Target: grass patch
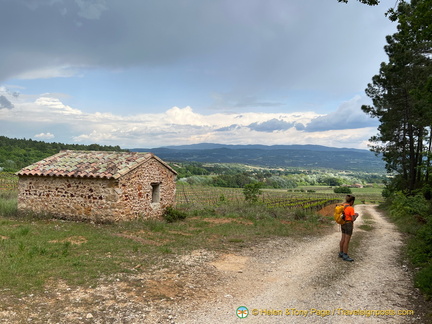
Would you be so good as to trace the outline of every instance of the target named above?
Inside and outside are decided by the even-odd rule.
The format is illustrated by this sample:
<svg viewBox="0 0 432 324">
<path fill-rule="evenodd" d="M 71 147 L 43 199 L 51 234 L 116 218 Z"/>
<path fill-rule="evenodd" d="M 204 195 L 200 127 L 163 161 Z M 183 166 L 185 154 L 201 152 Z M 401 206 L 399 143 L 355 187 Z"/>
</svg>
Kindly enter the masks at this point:
<svg viewBox="0 0 432 324">
<path fill-rule="evenodd" d="M 1 191 L 0 189 L 0 216 L 13 216 L 17 215 L 17 194 L 16 192 L 6 191 Z"/>
<path fill-rule="evenodd" d="M 174 219 L 144 220 L 110 224 L 96 224 L 81 222 L 66 221 L 33 215 L 17 215 L 16 207 L 9 210 L 4 209 L 0 217 L 0 286 L 13 292 L 19 293 L 44 289 L 46 284 L 61 279 L 71 286 L 83 285 L 95 286 L 100 278 L 111 278 L 117 274 L 130 273 L 138 268 L 143 271 L 155 266 L 163 266 L 163 262 L 180 254 L 185 254 L 198 249 L 204 249 L 216 251 L 231 251 L 259 243 L 262 239 L 280 236 L 310 235 L 319 232 L 333 224 L 330 220 L 313 213 L 283 208 L 268 208 L 260 204 L 237 204 L 222 203 L 213 208 L 193 209 L 181 205 L 174 213 Z M 1 197 L 0 201 L 13 200 L 13 197 Z"/>
<path fill-rule="evenodd" d="M 50 221 L 33 221 L 29 224 L 22 225 L 26 222 L 22 220 L 18 222 L 9 222 L 8 226 L 3 225 L 0 232 L 3 238 L 0 242 L 0 257 L 2 261 L 0 265 L 0 286 L 19 291 L 42 288 L 45 282 L 51 278 L 62 278 L 72 284 L 88 284 L 102 275 L 120 272 L 126 272 L 133 264 L 134 259 L 129 256 L 134 250 L 137 255 L 145 256 L 134 248 L 134 242 L 114 235 L 111 229 L 105 227 L 88 224 L 63 222 L 54 220 Z"/>
<path fill-rule="evenodd" d="M 359 225 L 358 228 L 362 230 L 368 231 L 372 231 L 374 229 L 373 226 L 372 226 L 369 224 L 361 224 L 363 225 Z"/>
<path fill-rule="evenodd" d="M 366 213 L 361 216 L 361 217 L 363 221 L 363 224 L 358 226 L 359 229 L 367 231 L 371 231 L 375 228 L 372 226 L 376 223 L 371 219 L 373 219 L 371 215 L 367 213 Z"/>
</svg>

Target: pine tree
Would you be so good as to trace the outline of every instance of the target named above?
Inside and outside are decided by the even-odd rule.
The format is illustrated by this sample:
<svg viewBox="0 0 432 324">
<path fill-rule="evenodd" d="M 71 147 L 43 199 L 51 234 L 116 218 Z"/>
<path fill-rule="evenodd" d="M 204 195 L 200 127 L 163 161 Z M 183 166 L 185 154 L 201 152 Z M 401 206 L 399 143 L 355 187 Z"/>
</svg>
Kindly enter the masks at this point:
<svg viewBox="0 0 432 324">
<path fill-rule="evenodd" d="M 432 70 L 431 53 L 432 55 L 430 17 L 432 9 L 432 0 L 418 0 L 410 3 L 400 2 L 397 10 L 389 10 L 389 18 L 398 22 L 398 30 L 395 34 L 388 36 L 385 51 L 388 56 L 388 63 L 382 63 L 379 73 L 372 78 L 372 83 L 368 84 L 366 93 L 372 100 L 373 106 L 362 106 L 362 111 L 380 120 L 379 134 L 370 139 L 374 144 L 372 150 L 383 155 L 387 170 L 396 175 L 392 184 L 397 190 L 406 190 L 410 193 L 424 186 L 429 180 L 429 171 L 431 162 L 432 120 L 432 103 L 431 98 Z"/>
</svg>

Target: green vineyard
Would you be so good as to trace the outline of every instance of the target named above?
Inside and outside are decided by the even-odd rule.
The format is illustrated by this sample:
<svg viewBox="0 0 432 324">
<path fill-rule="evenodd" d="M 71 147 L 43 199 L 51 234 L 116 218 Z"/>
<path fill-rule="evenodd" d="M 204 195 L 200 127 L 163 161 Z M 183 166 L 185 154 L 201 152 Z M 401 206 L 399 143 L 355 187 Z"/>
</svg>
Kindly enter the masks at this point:
<svg viewBox="0 0 432 324">
<path fill-rule="evenodd" d="M 344 195 L 335 194 L 330 191 L 325 193 L 311 192 L 289 192 L 285 190 L 268 190 L 264 189 L 258 198 L 258 202 L 263 204 L 270 208 L 282 207 L 283 208 L 298 208 L 314 210 L 320 209 L 328 205 L 342 202 Z M 177 206 L 186 205 L 197 207 L 208 207 L 215 206 L 223 202 L 237 203 L 241 204 L 245 202 L 245 197 L 243 193 L 243 189 L 237 188 L 227 188 L 206 186 L 183 184 L 185 183 L 178 183 L 176 193 L 176 202 Z M 17 190 L 17 177 L 12 173 L 0 172 L 0 192 L 9 192 Z M 369 193 L 367 191 L 363 192 L 354 193 L 358 198 L 356 202 L 361 203 L 373 203 L 380 202 L 380 196 L 375 193 Z"/>
<path fill-rule="evenodd" d="M 223 202 L 240 203 L 245 203 L 245 197 L 242 189 L 213 187 L 182 184 L 177 184 L 176 203 L 180 205 L 186 204 L 196 206 L 208 207 L 215 206 Z M 270 208 L 280 207 L 287 208 L 298 208 L 314 210 L 320 209 L 328 205 L 341 202 L 343 198 L 342 196 L 333 194 L 305 193 L 290 193 L 286 191 L 276 190 L 264 190 L 259 197 L 258 202 L 263 204 Z"/>
<path fill-rule="evenodd" d="M 18 177 L 13 174 L 14 173 L 4 172 L 0 172 L 0 192 L 9 191 L 16 191 L 17 189 Z"/>
</svg>

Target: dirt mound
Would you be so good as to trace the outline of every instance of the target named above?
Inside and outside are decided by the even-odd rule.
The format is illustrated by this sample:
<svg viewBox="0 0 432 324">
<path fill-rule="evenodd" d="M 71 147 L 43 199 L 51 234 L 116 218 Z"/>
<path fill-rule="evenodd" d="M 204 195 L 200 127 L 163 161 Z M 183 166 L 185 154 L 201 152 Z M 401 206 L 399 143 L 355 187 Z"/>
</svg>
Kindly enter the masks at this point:
<svg viewBox="0 0 432 324">
<path fill-rule="evenodd" d="M 335 206 L 338 204 L 332 204 L 325 207 L 318 211 L 318 213 L 322 216 L 333 217 L 334 213 Z"/>
</svg>

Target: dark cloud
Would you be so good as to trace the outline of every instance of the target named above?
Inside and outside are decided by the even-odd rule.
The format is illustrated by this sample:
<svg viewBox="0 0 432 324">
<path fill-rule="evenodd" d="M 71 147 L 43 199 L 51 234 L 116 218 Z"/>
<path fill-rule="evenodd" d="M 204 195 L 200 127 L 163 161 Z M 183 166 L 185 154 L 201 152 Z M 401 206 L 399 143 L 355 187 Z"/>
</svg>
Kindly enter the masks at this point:
<svg viewBox="0 0 432 324">
<path fill-rule="evenodd" d="M 378 123 L 376 119 L 371 118 L 360 109 L 363 103 L 361 98 L 357 96 L 351 100 L 343 103 L 336 111 L 326 115 L 315 118 L 304 128 L 304 131 L 309 132 L 315 132 L 331 130 L 354 129 L 368 127 L 377 127 Z"/>
<path fill-rule="evenodd" d="M 0 98 L 0 109 L 3 108 L 11 109 L 15 107 L 14 106 L 4 95 L 1 95 Z"/>
<path fill-rule="evenodd" d="M 253 130 L 260 132 L 269 132 L 286 130 L 291 128 L 295 126 L 295 122 L 288 122 L 274 118 L 274 119 L 259 123 L 257 122 L 250 124 L 248 127 Z"/>
<path fill-rule="evenodd" d="M 215 131 L 223 132 L 228 131 L 233 131 L 241 128 L 242 126 L 235 124 L 229 126 L 216 129 Z"/>
<path fill-rule="evenodd" d="M 123 68 L 138 66 L 156 67 L 177 64 L 187 67 L 189 73 L 206 72 L 208 77 L 203 82 L 217 79 L 244 98 L 230 102 L 235 106 L 255 105 L 263 107 L 279 103 L 250 97 L 250 93 L 264 91 L 313 87 L 335 87 L 353 89 L 368 83 L 370 77 L 369 66 L 378 69 L 379 51 L 383 45 L 385 35 L 389 33 L 383 26 L 385 19 L 379 10 L 385 10 L 386 4 L 374 9 L 352 3 L 342 6 L 335 0 L 330 2 L 320 0 L 308 1 L 216 0 L 212 1 L 192 0 L 173 1 L 165 0 L 150 1 L 134 0 L 123 1 L 109 0 L 3 0 L 0 15 L 0 27 L 3 32 L 0 52 L 1 63 L 0 82 L 32 70 L 68 66 L 78 68 L 88 67 Z M 353 71 L 354 66 L 363 66 L 359 71 Z M 224 87 L 218 86 L 216 91 L 223 91 Z M 371 60 L 371 47 L 374 54 Z"/>
<path fill-rule="evenodd" d="M 287 130 L 293 127 L 299 130 L 303 129 L 304 125 L 299 123 L 293 122 L 288 122 L 278 119 L 274 118 L 263 122 L 255 122 L 250 124 L 246 126 L 242 126 L 237 124 L 233 124 L 229 126 L 219 128 L 215 130 L 221 132 L 234 131 L 245 127 L 258 132 L 265 132 L 270 133 L 276 131 L 282 131 Z"/>
<path fill-rule="evenodd" d="M 301 123 L 297 123 L 295 126 L 295 128 L 299 131 L 305 130 L 306 126 L 305 125 Z"/>
</svg>

